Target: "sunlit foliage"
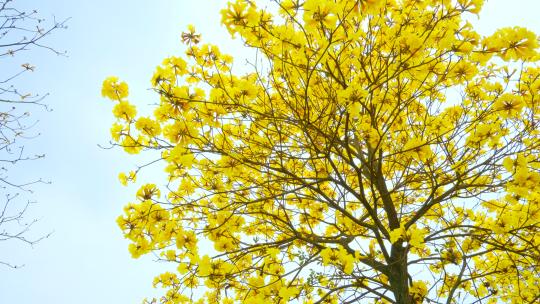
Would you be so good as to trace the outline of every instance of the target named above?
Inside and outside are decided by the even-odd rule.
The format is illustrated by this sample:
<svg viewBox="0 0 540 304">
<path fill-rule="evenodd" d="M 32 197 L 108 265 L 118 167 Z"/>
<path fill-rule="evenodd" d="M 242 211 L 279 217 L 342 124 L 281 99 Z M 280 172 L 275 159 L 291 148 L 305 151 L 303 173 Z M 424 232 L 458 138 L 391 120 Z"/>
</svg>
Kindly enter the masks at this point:
<svg viewBox="0 0 540 304">
<path fill-rule="evenodd" d="M 257 54 L 250 73 L 239 75 L 233 71 L 233 58 L 212 44 L 201 44 L 201 37 L 192 26 L 181 36 L 186 48 L 185 56 L 166 58 L 152 76 L 152 86 L 160 97 L 152 116 L 138 116 L 135 106 L 128 101 L 128 85 L 113 76 L 104 81 L 103 94 L 115 102 L 113 112 L 117 119 L 111 130 L 113 141 L 132 154 L 156 149 L 169 179 L 143 185 L 117 222 L 129 240 L 133 258 L 152 252 L 177 265 L 176 271 L 158 275 L 153 283 L 166 290 L 162 298 L 147 301 L 163 303 L 444 303 L 538 303 L 540 292 L 540 177 L 539 148 L 540 74 L 537 36 L 523 27 L 503 28 L 484 38 L 465 20 L 481 11 L 482 0 L 329 0 L 237 1 L 227 4 L 222 13 L 222 25 Z M 119 175 L 123 185 L 135 179 L 137 171 Z"/>
</svg>

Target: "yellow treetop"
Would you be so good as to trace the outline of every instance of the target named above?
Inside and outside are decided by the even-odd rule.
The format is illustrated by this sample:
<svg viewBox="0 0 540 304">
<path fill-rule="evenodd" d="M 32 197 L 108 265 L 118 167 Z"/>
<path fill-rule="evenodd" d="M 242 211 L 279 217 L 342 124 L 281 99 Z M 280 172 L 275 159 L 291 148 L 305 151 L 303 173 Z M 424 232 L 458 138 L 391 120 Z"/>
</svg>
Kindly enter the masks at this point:
<svg viewBox="0 0 540 304">
<path fill-rule="evenodd" d="M 181 36 L 187 50 L 183 56 L 166 58 L 150 79 L 158 101 L 152 113 L 140 116 L 128 99 L 128 86 L 113 76 L 104 81 L 102 94 L 116 102 L 113 113 L 118 120 L 111 129 L 112 140 L 130 154 L 158 150 L 161 157 L 151 165 L 162 165 L 168 179 L 143 185 L 117 222 L 128 239 L 133 257 L 153 252 L 176 266 L 153 281 L 166 290 L 163 296 L 147 303 L 536 303 L 540 294 L 540 157 L 539 143 L 540 79 L 538 36 L 522 27 L 503 28 L 484 38 L 466 21 L 469 14 L 480 14 L 483 0 L 313 0 L 253 1 L 239 0 L 228 3 L 222 11 L 222 25 L 258 54 L 250 72 L 240 75 L 233 70 L 233 59 L 212 44 L 203 44 L 193 25 Z M 119 176 L 123 185 L 142 175 L 137 171 Z"/>
</svg>

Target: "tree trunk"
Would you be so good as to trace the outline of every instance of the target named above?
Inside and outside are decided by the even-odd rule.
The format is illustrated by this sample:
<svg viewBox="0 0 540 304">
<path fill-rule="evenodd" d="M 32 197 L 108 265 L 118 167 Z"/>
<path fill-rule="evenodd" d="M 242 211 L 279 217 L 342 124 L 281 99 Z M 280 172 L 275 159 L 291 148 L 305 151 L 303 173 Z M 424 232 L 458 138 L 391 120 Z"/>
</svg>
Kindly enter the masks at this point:
<svg viewBox="0 0 540 304">
<path fill-rule="evenodd" d="M 407 252 L 406 248 L 403 248 L 401 240 L 397 243 L 392 245 L 391 254 L 391 263 L 390 268 L 391 276 L 389 279 L 390 284 L 392 288 L 396 302 L 396 303 L 401 304 L 413 304 L 414 302 L 412 297 L 409 292 L 407 258 Z"/>
</svg>

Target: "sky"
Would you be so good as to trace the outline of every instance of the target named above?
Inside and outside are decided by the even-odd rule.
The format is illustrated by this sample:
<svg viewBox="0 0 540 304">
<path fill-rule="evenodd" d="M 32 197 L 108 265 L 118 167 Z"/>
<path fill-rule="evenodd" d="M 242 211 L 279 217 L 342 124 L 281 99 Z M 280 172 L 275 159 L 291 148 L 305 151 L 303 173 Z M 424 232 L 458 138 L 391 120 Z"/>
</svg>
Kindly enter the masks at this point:
<svg viewBox="0 0 540 304">
<path fill-rule="evenodd" d="M 113 104 L 100 96 L 101 83 L 106 76 L 115 75 L 130 83 L 131 101 L 138 105 L 147 105 L 156 101 L 156 97 L 150 90 L 150 79 L 154 69 L 166 56 L 181 55 L 180 33 L 193 23 L 203 36 L 203 41 L 219 45 L 222 50 L 239 58 L 249 57 L 239 40 L 233 40 L 220 23 L 219 10 L 226 5 L 226 1 L 206 0 L 15 0 L 16 5 L 37 9 L 43 18 L 61 20 L 69 17 L 68 29 L 55 32 L 45 42 L 59 50 L 67 50 L 67 57 L 58 56 L 42 50 L 25 54 L 20 63 L 29 62 L 36 66 L 36 71 L 23 77 L 19 85 L 33 92 L 50 93 L 45 102 L 54 110 L 47 113 L 38 109 L 32 113 L 39 122 L 35 129 L 41 135 L 26 143 L 26 151 L 47 154 L 45 159 L 24 164 L 16 168 L 13 176 L 22 180 L 39 177 L 52 182 L 48 185 L 35 185 L 33 194 L 26 194 L 26 198 L 37 201 L 25 216 L 40 219 L 31 230 L 30 236 L 40 236 L 52 232 L 51 236 L 32 247 L 19 243 L 0 243 L 0 259 L 25 266 L 15 270 L 0 266 L 0 304 L 9 303 L 23 304 L 44 303 L 64 304 L 71 303 L 140 303 L 143 298 L 159 294 L 151 285 L 154 276 L 165 270 L 175 268 L 155 262 L 152 255 L 133 260 L 127 250 L 128 244 L 115 222 L 125 204 L 134 198 L 136 186 L 122 187 L 117 178 L 118 172 L 133 169 L 139 162 L 119 149 L 103 149 L 109 142 L 109 128 L 113 121 L 111 111 Z M 488 0 L 479 18 L 470 18 L 481 34 L 490 34 L 500 27 L 522 25 L 540 34 L 540 20 L 536 14 L 540 9 L 540 0 Z M 138 177 L 138 183 L 159 181 L 159 173 L 148 171 Z"/>
</svg>

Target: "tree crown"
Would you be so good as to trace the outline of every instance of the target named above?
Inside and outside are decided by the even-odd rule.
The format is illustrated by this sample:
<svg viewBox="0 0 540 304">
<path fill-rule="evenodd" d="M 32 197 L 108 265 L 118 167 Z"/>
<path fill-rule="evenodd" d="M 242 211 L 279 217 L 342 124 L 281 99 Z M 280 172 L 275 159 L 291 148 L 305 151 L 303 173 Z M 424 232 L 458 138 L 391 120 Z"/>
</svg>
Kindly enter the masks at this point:
<svg viewBox="0 0 540 304">
<path fill-rule="evenodd" d="M 537 35 L 522 27 L 502 28 L 486 38 L 478 34 L 464 16 L 481 12 L 482 0 L 435 1 L 401 0 L 270 1 L 267 6 L 239 0 L 229 3 L 222 11 L 222 24 L 257 54 L 250 73 L 238 76 L 233 70 L 233 58 L 210 44 L 200 44 L 201 37 L 192 26 L 181 36 L 186 46 L 186 56 L 165 58 L 152 77 L 152 86 L 161 98 L 152 116 L 138 116 L 134 105 L 128 102 L 128 86 L 113 76 L 104 81 L 102 94 L 116 102 L 113 112 L 118 120 L 111 129 L 112 139 L 129 153 L 158 150 L 168 176 L 165 187 L 145 183 L 137 193 L 137 202 L 128 204 L 118 223 L 131 243 L 129 249 L 134 258 L 152 251 L 177 265 L 177 271 L 159 275 L 153 283 L 168 290 L 159 303 L 286 303 L 352 303 L 363 301 L 378 303 L 457 303 L 478 301 L 520 303 L 536 302 L 540 293 L 539 259 L 540 175 L 538 126 L 540 77 Z M 123 184 L 135 180 L 138 170 L 119 176 Z"/>
</svg>

